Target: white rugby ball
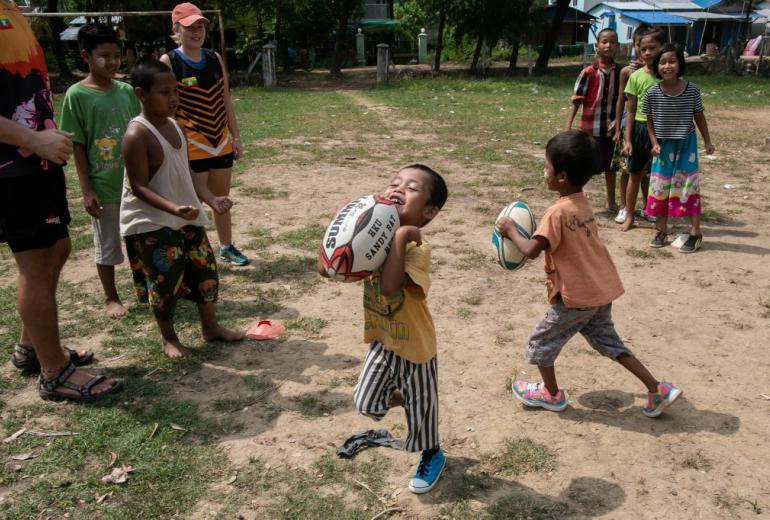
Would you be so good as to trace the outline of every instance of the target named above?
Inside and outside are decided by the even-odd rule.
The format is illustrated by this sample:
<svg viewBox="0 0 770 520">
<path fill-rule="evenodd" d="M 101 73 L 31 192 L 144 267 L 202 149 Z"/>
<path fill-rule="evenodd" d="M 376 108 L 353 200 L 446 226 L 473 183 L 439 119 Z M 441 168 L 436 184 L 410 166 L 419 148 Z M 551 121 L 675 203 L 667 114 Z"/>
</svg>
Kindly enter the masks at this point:
<svg viewBox="0 0 770 520">
<path fill-rule="evenodd" d="M 369 195 L 352 201 L 341 208 L 332 220 L 324 235 L 320 250 L 321 263 L 328 276 L 333 279 L 348 282 L 356 281 L 364 278 L 382 266 L 389 252 L 392 238 L 399 225 L 399 217 L 394 203 L 377 195 Z"/>
<path fill-rule="evenodd" d="M 510 270 L 517 270 L 525 265 L 527 258 L 515 245 L 510 239 L 504 237 L 493 227 L 492 242 L 500 265 L 504 268 Z M 506 206 L 498 215 L 497 220 L 503 217 L 510 217 L 514 222 L 517 233 L 530 240 L 536 228 L 536 224 L 534 216 L 527 205 L 523 202 L 517 201 Z"/>
</svg>

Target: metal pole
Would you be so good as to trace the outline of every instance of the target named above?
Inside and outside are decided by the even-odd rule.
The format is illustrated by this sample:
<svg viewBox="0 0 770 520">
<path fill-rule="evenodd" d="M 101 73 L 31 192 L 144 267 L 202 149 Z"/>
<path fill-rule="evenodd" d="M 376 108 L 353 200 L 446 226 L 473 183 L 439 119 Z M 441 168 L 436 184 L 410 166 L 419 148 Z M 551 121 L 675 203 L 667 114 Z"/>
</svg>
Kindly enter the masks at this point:
<svg viewBox="0 0 770 520">
<path fill-rule="evenodd" d="M 700 55 L 702 51 L 703 42 L 705 36 L 707 23 L 707 19 L 704 19 L 704 23 L 703 25 L 702 32 L 698 49 L 698 55 Z"/>
<path fill-rule="evenodd" d="M 47 12 L 26 12 L 22 13 L 23 16 L 32 17 L 81 17 L 79 16 L 88 17 L 126 16 L 148 16 L 171 15 L 173 11 L 115 11 L 113 12 L 57 12 L 53 13 Z M 202 14 L 220 14 L 221 10 L 202 10 Z"/>
<path fill-rule="evenodd" d="M 222 60 L 224 67 L 224 71 L 226 78 L 228 75 L 227 56 L 226 52 L 225 41 L 224 27 L 222 11 L 218 11 L 218 18 L 220 37 L 220 44 L 222 56 Z"/>
</svg>

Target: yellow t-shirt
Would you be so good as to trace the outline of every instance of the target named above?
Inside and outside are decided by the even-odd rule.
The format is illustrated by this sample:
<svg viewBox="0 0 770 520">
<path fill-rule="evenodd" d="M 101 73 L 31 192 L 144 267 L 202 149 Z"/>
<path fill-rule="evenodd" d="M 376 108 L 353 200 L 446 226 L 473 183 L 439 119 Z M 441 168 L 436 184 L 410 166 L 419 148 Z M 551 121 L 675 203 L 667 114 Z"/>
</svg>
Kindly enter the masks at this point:
<svg viewBox="0 0 770 520">
<path fill-rule="evenodd" d="M 389 350 L 413 363 L 426 363 L 436 356 L 437 346 L 434 324 L 426 302 L 426 298 L 430 285 L 430 247 L 424 243 L 419 246 L 413 242 L 407 245 L 405 256 L 405 271 L 413 282 L 395 294 L 387 297 L 380 294 L 380 271 L 375 272 L 364 280 L 364 342 L 380 341 Z"/>
</svg>

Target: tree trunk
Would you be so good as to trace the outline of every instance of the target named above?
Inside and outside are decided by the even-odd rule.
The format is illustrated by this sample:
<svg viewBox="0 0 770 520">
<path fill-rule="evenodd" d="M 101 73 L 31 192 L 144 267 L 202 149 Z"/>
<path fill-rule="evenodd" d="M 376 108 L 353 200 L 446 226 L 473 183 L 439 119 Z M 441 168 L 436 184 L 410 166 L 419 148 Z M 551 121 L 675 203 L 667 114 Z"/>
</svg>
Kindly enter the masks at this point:
<svg viewBox="0 0 770 520">
<path fill-rule="evenodd" d="M 51 32 L 52 49 L 55 57 L 60 78 L 67 80 L 73 77 L 72 73 L 66 62 L 66 51 L 58 35 L 67 28 L 62 19 L 55 17 L 49 17 L 48 21 Z M 58 12 L 58 0 L 47 0 L 46 12 Z"/>
<path fill-rule="evenodd" d="M 546 34 L 540 54 L 535 65 L 535 69 L 539 71 L 546 71 L 551 53 L 557 40 L 564 17 L 565 17 L 570 0 L 557 0 L 557 2 L 552 22 Z"/>
<path fill-rule="evenodd" d="M 437 36 L 436 53 L 434 61 L 434 72 L 440 72 L 441 56 L 443 49 L 443 43 L 444 31 L 447 13 L 446 2 L 442 2 L 439 13 Z"/>
<path fill-rule="evenodd" d="M 519 52 L 520 42 L 520 38 L 516 37 L 511 39 L 511 55 L 509 63 L 509 70 L 515 70 L 518 58 Z"/>
<path fill-rule="evenodd" d="M 352 8 L 352 0 L 340 0 L 337 3 L 338 8 L 337 12 L 338 16 L 337 20 L 338 24 L 335 40 L 333 62 L 329 73 L 335 76 L 340 76 L 343 62 L 343 53 L 345 49 L 345 36 L 350 15 Z"/>
<path fill-rule="evenodd" d="M 471 70 L 470 68 L 471 73 L 476 73 L 479 60 L 483 44 L 484 38 L 481 34 L 478 37 L 476 47 L 474 51 L 473 57 L 471 65 Z"/>
</svg>

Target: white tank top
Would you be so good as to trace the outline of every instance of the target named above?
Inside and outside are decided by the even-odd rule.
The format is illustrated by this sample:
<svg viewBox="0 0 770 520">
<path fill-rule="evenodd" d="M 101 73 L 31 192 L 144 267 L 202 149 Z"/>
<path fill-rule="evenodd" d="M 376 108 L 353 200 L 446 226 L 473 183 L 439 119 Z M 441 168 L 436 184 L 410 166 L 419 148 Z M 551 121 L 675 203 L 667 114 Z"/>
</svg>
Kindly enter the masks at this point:
<svg viewBox="0 0 770 520">
<path fill-rule="evenodd" d="M 153 124 L 140 115 L 131 120 L 141 124 L 151 131 L 163 149 L 163 161 L 148 183 L 149 188 L 162 197 L 179 205 L 190 205 L 200 210 L 197 218 L 189 221 L 157 208 L 139 199 L 133 194 L 127 174 L 124 174 L 124 186 L 120 211 L 120 235 L 125 236 L 153 231 L 166 227 L 177 230 L 188 225 L 205 226 L 209 221 L 202 205 L 195 192 L 188 160 L 188 149 L 185 137 L 178 125 L 173 119 L 169 118 L 180 137 L 181 143 L 180 148 L 175 148 L 164 138 Z"/>
</svg>

